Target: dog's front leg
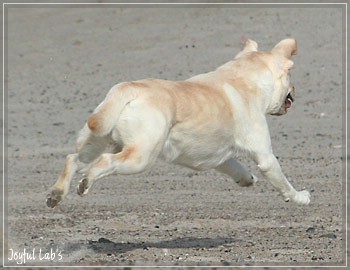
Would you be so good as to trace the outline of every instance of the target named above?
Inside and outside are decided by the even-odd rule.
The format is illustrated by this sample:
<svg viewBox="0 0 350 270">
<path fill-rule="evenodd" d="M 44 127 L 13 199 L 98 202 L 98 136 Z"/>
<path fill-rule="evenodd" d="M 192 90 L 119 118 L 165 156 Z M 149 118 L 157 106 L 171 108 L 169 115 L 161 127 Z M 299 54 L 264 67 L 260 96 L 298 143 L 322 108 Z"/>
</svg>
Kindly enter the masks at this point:
<svg viewBox="0 0 350 270">
<path fill-rule="evenodd" d="M 231 158 L 226 161 L 217 167 L 216 170 L 217 170 L 230 176 L 237 183 L 241 186 L 248 186 L 252 185 L 257 182 L 257 177 L 252 174 L 245 169 L 238 161 L 233 158 Z"/>
<path fill-rule="evenodd" d="M 256 154 L 254 158 L 260 170 L 264 176 L 284 197 L 286 202 L 290 200 L 300 204 L 306 205 L 310 203 L 310 194 L 307 190 L 300 191 L 296 191 L 292 185 L 289 182 L 285 176 L 282 172 L 280 165 L 275 156 L 271 153 Z"/>
</svg>

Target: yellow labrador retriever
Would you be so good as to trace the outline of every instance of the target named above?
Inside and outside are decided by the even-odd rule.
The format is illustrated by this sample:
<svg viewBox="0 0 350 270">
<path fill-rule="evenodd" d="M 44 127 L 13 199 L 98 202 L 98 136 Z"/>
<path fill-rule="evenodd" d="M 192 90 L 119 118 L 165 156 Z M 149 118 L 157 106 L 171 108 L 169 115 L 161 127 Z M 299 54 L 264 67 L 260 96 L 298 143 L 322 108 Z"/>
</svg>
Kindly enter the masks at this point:
<svg viewBox="0 0 350 270">
<path fill-rule="evenodd" d="M 172 81 L 156 79 L 148 79 L 117 84 L 111 88 L 105 99 L 94 111 L 81 131 L 77 143 L 77 152 L 67 156 L 64 169 L 47 197 L 47 205 L 52 208 L 62 201 L 68 192 L 71 181 L 76 172 L 85 173 L 77 188 L 77 193 L 82 196 L 86 194 L 94 181 L 110 174 L 133 174 L 142 172 L 151 166 L 159 156 L 168 161 L 195 169 L 202 170 L 214 168 L 230 176 L 238 183 L 243 186 L 251 185 L 257 181 L 256 177 L 250 173 L 234 158 L 236 153 L 244 151 L 253 159 L 266 179 L 281 193 L 286 201 L 290 200 L 300 204 L 310 204 L 310 195 L 308 191 L 296 191 L 283 174 L 277 160 L 272 151 L 268 126 L 266 120 L 267 115 L 284 115 L 295 99 L 294 88 L 290 81 L 289 71 L 294 64 L 290 59 L 297 50 L 296 41 L 292 39 L 281 40 L 270 52 L 259 52 L 255 41 L 247 39 L 242 50 L 232 60 L 213 71 L 195 76 L 185 81 Z M 107 145 L 114 145 L 113 153 L 105 153 Z"/>
</svg>

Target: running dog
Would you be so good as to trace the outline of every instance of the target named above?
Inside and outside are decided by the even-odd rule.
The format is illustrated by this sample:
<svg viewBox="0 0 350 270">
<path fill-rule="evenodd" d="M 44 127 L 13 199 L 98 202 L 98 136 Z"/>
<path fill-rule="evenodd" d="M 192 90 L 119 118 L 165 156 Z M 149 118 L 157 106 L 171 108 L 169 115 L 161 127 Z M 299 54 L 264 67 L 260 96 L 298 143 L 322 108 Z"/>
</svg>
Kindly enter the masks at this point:
<svg viewBox="0 0 350 270">
<path fill-rule="evenodd" d="M 235 158 L 236 154 L 244 151 L 256 163 L 262 174 L 286 200 L 305 205 L 310 203 L 310 194 L 307 190 L 296 191 L 284 175 L 271 147 L 271 140 L 266 119 L 266 115 L 285 115 L 295 99 L 295 91 L 290 79 L 290 69 L 294 66 L 291 58 L 297 51 L 296 41 L 292 39 L 285 39 L 280 42 L 270 51 L 258 51 L 256 41 L 246 39 L 242 49 L 232 60 L 213 71 L 195 76 L 183 81 L 175 81 L 156 79 L 147 79 L 117 84 L 110 89 L 104 100 L 88 118 L 78 137 L 76 152 L 67 156 L 63 171 L 51 189 L 47 199 L 47 205 L 53 208 L 62 201 L 67 194 L 72 178 L 77 173 L 85 173 L 77 188 L 77 193 L 82 196 L 86 194 L 96 180 L 112 174 L 133 174 L 140 173 L 152 166 L 158 157 L 170 162 L 198 170 L 215 169 L 231 177 L 242 186 L 249 186 L 256 182 L 257 178 L 243 167 Z M 105 152 L 108 145 L 114 146 L 113 152 Z"/>
</svg>

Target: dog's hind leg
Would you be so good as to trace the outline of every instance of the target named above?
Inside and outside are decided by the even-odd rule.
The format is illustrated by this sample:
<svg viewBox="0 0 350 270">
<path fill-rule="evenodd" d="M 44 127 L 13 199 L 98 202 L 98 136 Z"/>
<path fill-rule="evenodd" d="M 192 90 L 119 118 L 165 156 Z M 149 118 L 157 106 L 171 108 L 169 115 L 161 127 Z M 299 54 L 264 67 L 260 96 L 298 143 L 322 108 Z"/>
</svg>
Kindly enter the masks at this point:
<svg viewBox="0 0 350 270">
<path fill-rule="evenodd" d="M 142 148 L 140 144 L 125 146 L 122 151 L 116 154 L 110 153 L 106 153 L 102 154 L 100 159 L 90 169 L 86 176 L 79 183 L 77 187 L 77 191 L 78 195 L 82 196 L 88 193 L 89 189 L 93 184 L 95 180 L 99 179 L 114 173 L 121 174 L 134 174 L 139 173 L 145 170 L 152 162 L 150 157 L 152 153 L 149 152 L 149 149 L 146 150 Z M 147 144 L 147 140 L 143 143 Z"/>
<path fill-rule="evenodd" d="M 121 115 L 118 123 L 116 127 L 123 143 L 122 151 L 118 153 L 104 153 L 89 170 L 84 178 L 80 182 L 77 188 L 77 193 L 82 196 L 86 194 L 94 182 L 96 180 L 111 174 L 134 174 L 142 172 L 153 164 L 162 149 L 164 142 L 169 130 L 169 126 L 162 112 L 158 110 L 138 102 L 134 101 L 127 106 Z"/>
<path fill-rule="evenodd" d="M 89 167 L 89 163 L 91 163 L 99 157 L 105 148 L 107 144 L 107 140 L 104 138 L 99 138 L 92 135 L 86 125 L 81 131 L 78 139 L 77 146 L 77 153 L 67 155 L 65 164 L 62 172 L 55 183 L 52 187 L 50 192 L 47 197 L 47 206 L 53 208 L 64 199 L 69 190 L 69 187 L 72 179 L 76 173 L 85 169 Z"/>
<path fill-rule="evenodd" d="M 52 187 L 50 193 L 48 194 L 46 202 L 48 207 L 54 208 L 56 205 L 62 201 L 68 192 L 70 183 L 72 178 L 73 178 L 78 168 L 77 162 L 78 156 L 76 152 L 75 154 L 71 154 L 67 155 L 65 165 L 63 170 L 58 179 Z"/>
<path fill-rule="evenodd" d="M 219 170 L 218 171 L 226 174 L 233 178 L 235 182 L 239 184 L 241 186 L 249 186 L 257 182 L 257 177 L 252 174 L 245 169 L 238 161 L 232 158 L 229 159 L 222 164 L 217 167 L 216 170 Z"/>
</svg>

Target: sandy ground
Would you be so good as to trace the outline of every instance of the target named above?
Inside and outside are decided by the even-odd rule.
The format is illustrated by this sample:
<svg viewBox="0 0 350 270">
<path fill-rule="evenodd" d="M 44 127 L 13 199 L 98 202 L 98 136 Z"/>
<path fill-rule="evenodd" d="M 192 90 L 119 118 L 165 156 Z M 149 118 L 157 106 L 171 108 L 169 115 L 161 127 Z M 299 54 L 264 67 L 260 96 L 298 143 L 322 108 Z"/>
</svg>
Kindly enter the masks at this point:
<svg viewBox="0 0 350 270">
<path fill-rule="evenodd" d="M 343 72 L 342 35 L 342 12 L 340 8 L 276 8 L 251 6 L 247 7 L 183 8 L 88 8 L 9 8 L 7 20 L 7 105 L 8 119 L 7 206 L 8 238 L 5 256 L 11 259 L 6 265 L 20 263 L 19 252 L 34 253 L 34 258 L 27 257 L 26 265 L 222 265 L 313 265 L 344 265 L 345 247 L 343 211 L 344 187 L 342 165 L 342 151 L 346 148 L 342 139 Z M 91 112 L 115 83 L 151 77 L 178 80 L 212 70 L 231 59 L 240 48 L 240 37 L 244 35 L 256 40 L 262 50 L 268 50 L 285 37 L 296 37 L 299 47 L 292 78 L 297 90 L 297 100 L 287 116 L 281 117 L 268 117 L 274 150 L 286 175 L 297 189 L 306 188 L 312 192 L 312 202 L 307 208 L 284 202 L 281 196 L 261 177 L 253 163 L 243 157 L 240 159 L 261 179 L 254 187 L 241 188 L 230 179 L 214 171 L 197 172 L 158 161 L 152 169 L 139 175 L 109 177 L 97 183 L 86 197 L 82 198 L 75 194 L 76 178 L 67 199 L 57 208 L 49 209 L 45 202 L 46 195 L 62 168 L 66 154 L 74 152 L 77 133 Z M 13 260 L 12 252 L 16 252 L 18 261 Z"/>
</svg>

